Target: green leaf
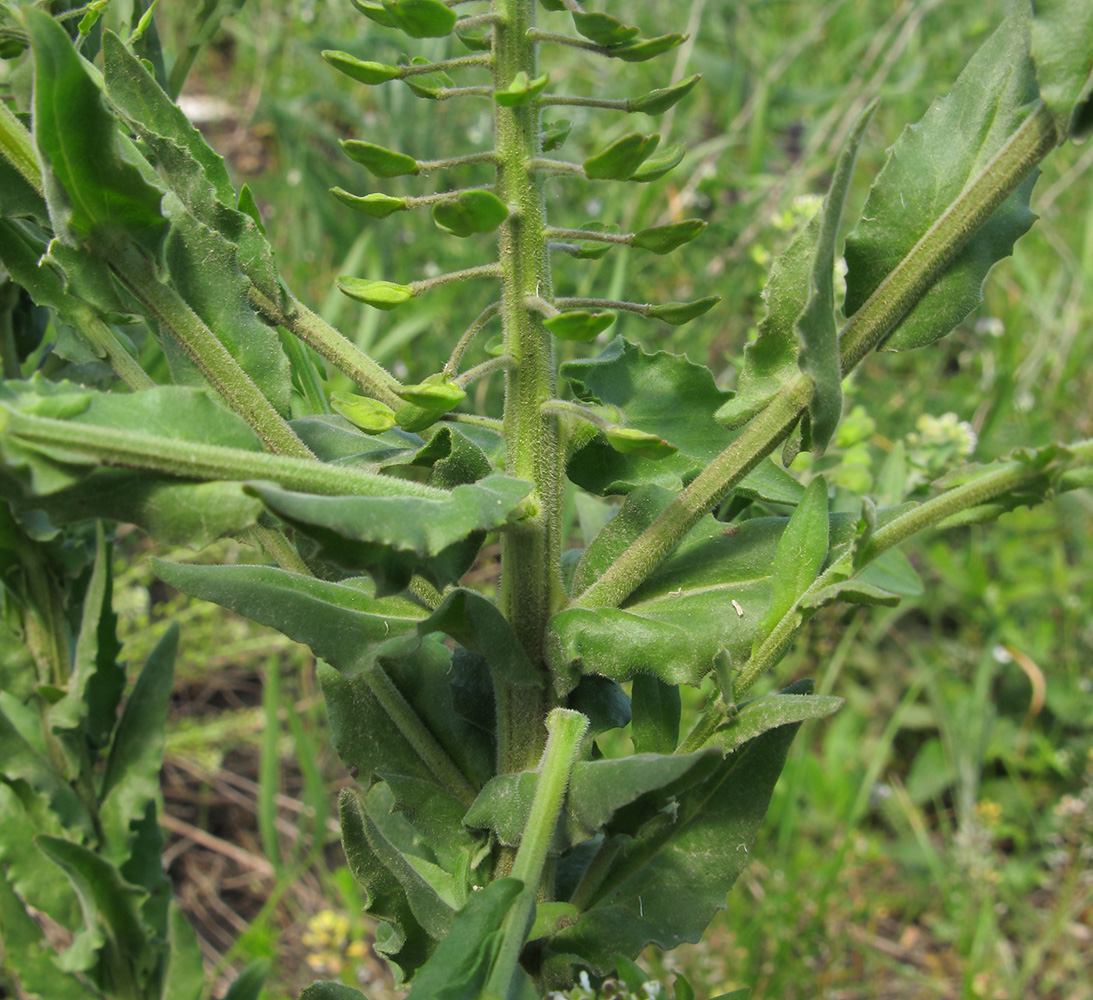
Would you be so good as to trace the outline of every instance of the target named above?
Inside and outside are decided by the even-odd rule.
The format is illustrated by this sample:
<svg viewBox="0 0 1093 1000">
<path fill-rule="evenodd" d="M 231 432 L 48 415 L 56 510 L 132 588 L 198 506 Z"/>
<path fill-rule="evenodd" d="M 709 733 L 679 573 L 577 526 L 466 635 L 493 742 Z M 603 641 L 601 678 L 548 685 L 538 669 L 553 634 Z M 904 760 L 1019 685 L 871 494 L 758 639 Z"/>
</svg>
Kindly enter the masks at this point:
<svg viewBox="0 0 1093 1000">
<path fill-rule="evenodd" d="M 643 183 L 650 182 L 660 179 L 677 166 L 682 160 L 686 151 L 685 143 L 676 143 L 647 159 L 640 168 L 633 173 L 630 179 Z"/>
<path fill-rule="evenodd" d="M 371 61 L 361 60 L 347 52 L 336 50 L 322 50 L 321 57 L 331 66 L 357 81 L 370 85 L 375 85 L 399 78 L 404 74 L 401 67 Z"/>
<path fill-rule="evenodd" d="M 224 996 L 224 1000 L 258 1000 L 268 977 L 270 970 L 270 963 L 268 959 L 261 958 L 251 961 L 243 971 L 233 981 Z"/>
<path fill-rule="evenodd" d="M 387 178 L 408 175 L 416 175 L 421 171 L 418 163 L 413 157 L 370 143 L 358 140 L 341 140 L 340 144 L 344 152 L 353 160 L 363 165 L 376 176 Z"/>
<path fill-rule="evenodd" d="M 583 488 L 597 494 L 626 493 L 640 485 L 654 483 L 677 491 L 721 452 L 734 437 L 715 421 L 713 415 L 729 394 L 717 388 L 710 371 L 683 356 L 660 352 L 652 354 L 618 337 L 596 357 L 562 364 L 560 374 L 569 382 L 575 396 L 584 402 L 614 406 L 621 412 L 625 426 L 643 430 L 677 446 L 678 453 L 656 461 L 614 451 L 600 436 L 570 458 L 567 468 L 568 477 Z M 736 491 L 741 495 L 795 503 L 803 491 L 794 479 L 767 459 L 748 476 Z"/>
<path fill-rule="evenodd" d="M 330 393 L 330 406 L 339 414 L 369 434 L 380 434 L 396 426 L 394 410 L 378 400 L 352 393 L 335 391 Z"/>
<path fill-rule="evenodd" d="M 318 981 L 311 984 L 302 991 L 299 1000 L 368 1000 L 359 990 L 336 981 Z"/>
<path fill-rule="evenodd" d="M 350 0 L 356 9 L 374 22 L 386 27 L 398 27 L 397 21 L 393 13 L 387 10 L 383 3 L 377 3 L 370 0 Z"/>
<path fill-rule="evenodd" d="M 772 568 L 771 601 L 760 623 L 757 643 L 767 636 L 818 576 L 829 550 L 828 492 L 825 480 L 820 475 L 810 483 L 779 541 Z"/>
<path fill-rule="evenodd" d="M 455 32 L 456 36 L 465 46 L 473 51 L 490 51 L 492 47 L 492 32 L 489 26 L 471 27 L 460 27 L 460 22 L 457 20 Z"/>
<path fill-rule="evenodd" d="M 659 255 L 664 255 L 693 240 L 704 231 L 708 223 L 699 219 L 689 219 L 683 221 L 645 229 L 634 233 L 631 245 L 648 250 Z"/>
<path fill-rule="evenodd" d="M 671 302 L 651 307 L 647 315 L 674 326 L 680 326 L 706 313 L 722 299 L 720 295 L 711 295 L 689 302 Z"/>
<path fill-rule="evenodd" d="M 609 47 L 633 41 L 640 33 L 640 29 L 625 25 L 616 19 L 607 15 L 598 13 L 580 13 L 574 12 L 572 16 L 575 27 L 579 33 L 597 44 Z"/>
<path fill-rule="evenodd" d="M 411 299 L 414 295 L 413 289 L 409 286 L 381 280 L 370 280 L 347 276 L 337 277 L 337 288 L 349 297 L 379 309 L 389 311 Z"/>
<path fill-rule="evenodd" d="M 646 159 L 652 155 L 660 141 L 660 136 L 656 134 L 646 136 L 638 133 L 630 133 L 617 140 L 603 150 L 582 162 L 587 176 L 592 179 L 623 180 L 630 178 Z"/>
<path fill-rule="evenodd" d="M 505 918 L 523 887 L 523 882 L 511 877 L 504 877 L 493 881 L 472 895 L 452 920 L 450 929 L 432 956 L 415 978 L 407 1000 L 478 1000 L 490 970 Z"/>
<path fill-rule="evenodd" d="M 466 392 L 456 382 L 446 380 L 441 374 L 435 381 L 427 380 L 422 384 L 400 386 L 397 390 L 397 394 L 406 401 L 425 408 L 448 412 L 466 397 Z"/>
<path fill-rule="evenodd" d="M 202 955 L 195 931 L 176 902 L 172 901 L 169 907 L 167 945 L 168 955 L 161 1000 L 199 1000 L 204 990 L 205 976 Z"/>
<path fill-rule="evenodd" d="M 572 120 L 560 120 L 555 122 L 544 123 L 541 135 L 542 152 L 549 152 L 561 148 L 567 140 L 572 128 Z"/>
<path fill-rule="evenodd" d="M 616 955 L 637 956 L 648 942 L 669 949 L 686 940 L 697 941 L 715 912 L 725 905 L 725 895 L 743 869 L 797 726 L 778 727 L 750 742 L 721 762 L 706 780 L 680 793 L 672 821 L 652 825 L 642 836 L 620 842 L 619 850 L 576 925 L 563 930 L 549 944 L 549 952 L 576 957 L 598 975 L 611 971 Z"/>
<path fill-rule="evenodd" d="M 448 35 L 456 24 L 457 16 L 455 12 L 439 0 L 382 0 L 385 12 L 391 16 L 396 26 L 413 38 L 423 38 L 442 37 Z"/>
<path fill-rule="evenodd" d="M 663 114 L 672 108 L 690 92 L 701 78 L 701 74 L 696 74 L 686 78 L 671 86 L 654 90 L 630 102 L 629 110 L 640 112 L 653 116 L 657 116 Z"/>
<path fill-rule="evenodd" d="M 528 103 L 540 94 L 548 84 L 550 79 L 549 74 L 544 74 L 531 81 L 525 71 L 518 71 L 506 89 L 494 91 L 493 96 L 496 103 L 504 107 L 515 107 L 522 106 Z"/>
<path fill-rule="evenodd" d="M 820 214 L 821 218 L 810 276 L 808 298 L 795 323 L 795 330 L 801 346 L 797 361 L 800 370 L 812 379 L 813 390 L 809 403 L 809 434 L 813 455 L 821 456 L 840 422 L 842 410 L 842 372 L 834 310 L 834 275 L 836 248 L 844 207 L 859 147 L 878 105 L 873 101 L 859 116 L 837 160 L 832 180 Z"/>
<path fill-rule="evenodd" d="M 552 248 L 559 249 L 577 259 L 587 259 L 598 260 L 605 256 L 616 244 L 611 242 L 590 239 L 580 241 L 576 243 L 558 243 L 552 244 Z M 592 233 L 618 234 L 620 230 L 618 224 L 606 224 L 599 222 L 590 222 L 581 225 L 580 229 Z"/>
<path fill-rule="evenodd" d="M 631 736 L 635 753 L 672 754 L 679 742 L 679 731 L 681 712 L 680 692 L 677 687 L 665 684 L 652 675 L 638 674 L 633 680 L 631 698 Z"/>
<path fill-rule="evenodd" d="M 536 905 L 534 921 L 531 929 L 528 934 L 528 942 L 551 937 L 566 927 L 576 923 L 579 914 L 576 908 L 571 903 L 553 901 L 555 902 L 538 902 Z"/>
<path fill-rule="evenodd" d="M 405 77 L 405 83 L 416 96 L 427 99 L 438 99 L 441 90 L 452 87 L 453 81 L 447 74 L 440 70 L 436 70 L 428 73 L 419 73 Z M 428 59 L 421 57 L 415 57 L 409 61 L 408 66 L 426 66 L 431 65 Z"/>
<path fill-rule="evenodd" d="M 655 435 L 635 428 L 623 427 L 611 427 L 603 433 L 612 449 L 625 455 L 632 455 L 656 461 L 669 457 L 679 451 L 676 446 Z"/>
<path fill-rule="evenodd" d="M 592 738 L 612 729 L 625 727 L 631 720 L 630 699 L 616 682 L 594 674 L 589 674 L 580 678 L 576 687 L 570 692 L 566 701 L 566 707 L 580 712 L 589 719 L 588 737 Z"/>
<path fill-rule="evenodd" d="M 178 625 L 173 623 L 149 656 L 127 701 L 112 741 L 100 792 L 100 815 L 106 840 L 104 854 L 120 865 L 127 859 L 132 838 L 131 824 L 143 817 L 149 802 L 154 803 L 160 794 L 159 776 L 161 771 L 168 708 L 173 680 L 174 662 L 178 644 Z"/>
<path fill-rule="evenodd" d="M 907 129 L 891 149 L 887 163 L 874 184 L 862 212 L 862 219 L 846 241 L 845 255 L 848 267 L 845 312 L 852 316 L 1006 141 L 1030 112 L 1039 94 L 1029 53 L 1029 5 L 1014 3 L 1006 20 L 972 57 L 947 97 L 935 102 L 917 125 Z M 983 282 L 994 263 L 1011 253 L 1013 244 L 1035 220 L 1027 205 L 1036 176 L 1034 172 L 972 237 L 882 345 L 883 350 L 907 350 L 928 345 L 949 333 L 980 301 Z"/>
<path fill-rule="evenodd" d="M 364 196 L 356 196 L 339 187 L 330 188 L 330 193 L 344 204 L 373 218 L 385 218 L 395 212 L 409 210 L 409 205 L 407 199 L 387 195 L 380 193 L 375 193 Z"/>
<path fill-rule="evenodd" d="M 1080 141 L 1088 137 L 1093 126 L 1093 7 L 1079 0 L 1035 0 L 1031 33 L 1031 52 L 1041 95 L 1054 116 L 1060 135 Z"/>
<path fill-rule="evenodd" d="M 112 240 L 122 237 L 132 239 L 158 258 L 168 225 L 159 208 L 163 191 L 145 178 L 141 171 L 123 156 L 117 124 L 105 107 L 102 92 L 92 78 L 63 27 L 46 12 L 31 8 L 23 13 L 35 56 L 34 119 L 35 140 L 42 156 L 47 199 L 54 228 L 60 238 L 75 245 L 94 239 Z"/>
<path fill-rule="evenodd" d="M 783 692 L 755 699 L 740 705 L 736 715 L 717 729 L 705 745 L 717 747 L 727 754 L 734 752 L 751 740 L 772 729 L 782 726 L 830 716 L 840 709 L 845 702 L 839 697 L 811 695 L 811 681 L 805 681 L 794 685 Z"/>
<path fill-rule="evenodd" d="M 676 47 L 686 40 L 688 36 L 680 34 L 669 34 L 647 39 L 637 39 L 631 42 L 611 47 L 606 54 L 613 58 L 618 58 L 630 63 L 644 62 Z"/>
<path fill-rule="evenodd" d="M 455 236 L 464 238 L 472 235 L 493 232 L 508 218 L 508 208 L 494 193 L 483 190 L 471 190 L 462 192 L 453 199 L 440 202 L 433 207 L 432 214 L 434 221 L 439 228 Z"/>
<path fill-rule="evenodd" d="M 457 486 L 450 494 L 440 493 L 436 499 L 419 497 L 325 497 L 290 491 L 259 483 L 249 487 L 275 514 L 320 543 L 320 554 L 347 568 L 367 568 L 382 589 L 393 593 L 406 587 L 413 572 L 421 572 L 443 586 L 453 582 L 469 569 L 481 540 L 468 537 L 501 527 L 519 510 L 532 485 L 527 482 L 493 474 L 476 483 Z"/>
<path fill-rule="evenodd" d="M 616 318 L 613 313 L 597 313 L 578 311 L 562 313 L 543 321 L 543 326 L 561 341 L 589 342 L 613 324 Z"/>
</svg>

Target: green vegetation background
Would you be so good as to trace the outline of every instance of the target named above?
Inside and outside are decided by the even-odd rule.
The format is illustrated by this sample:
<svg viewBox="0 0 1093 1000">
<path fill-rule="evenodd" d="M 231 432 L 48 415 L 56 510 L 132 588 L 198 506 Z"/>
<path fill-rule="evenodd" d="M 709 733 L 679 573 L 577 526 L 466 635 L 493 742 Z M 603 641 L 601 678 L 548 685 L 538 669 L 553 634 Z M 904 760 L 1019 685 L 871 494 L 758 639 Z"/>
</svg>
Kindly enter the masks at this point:
<svg viewBox="0 0 1093 1000">
<path fill-rule="evenodd" d="M 1093 998 L 1093 497 L 1082 491 L 990 526 L 927 536 L 910 552 L 926 583 L 924 596 L 897 609 L 834 611 L 818 617 L 779 677 L 811 676 L 849 701 L 833 721 L 801 731 L 748 871 L 702 944 L 643 961 L 658 976 L 678 967 L 707 995 L 749 985 L 755 998 Z M 551 223 L 572 227 L 593 218 L 646 225 L 701 214 L 711 225 L 699 241 L 670 258 L 615 251 L 600 262 L 556 260 L 556 293 L 659 301 L 721 294 L 717 309 L 679 331 L 622 314 L 613 332 L 708 363 L 728 387 L 760 314 L 764 270 L 802 220 L 858 110 L 874 93 L 883 100 L 858 164 L 857 205 L 902 126 L 918 119 L 1001 17 L 1005 1 L 911 0 L 648 0 L 627 5 L 625 16 L 644 27 L 692 33 L 676 57 L 624 68 L 549 48 L 543 65 L 569 93 L 625 97 L 700 71 L 703 84 L 659 123 L 663 142 L 686 140 L 688 157 L 665 181 L 638 188 L 561 179 L 552 184 Z M 467 174 L 377 182 L 341 154 L 336 140 L 352 136 L 428 159 L 471 152 L 491 142 L 486 102 L 427 102 L 397 85 L 364 89 L 324 65 L 318 52 L 333 47 L 382 62 L 396 62 L 406 40 L 361 18 L 346 0 L 248 0 L 194 65 L 183 104 L 255 193 L 287 279 L 298 295 L 398 374 L 420 378 L 436 370 L 481 305 L 478 288 L 441 289 L 394 315 L 361 308 L 333 289 L 335 274 L 406 281 L 482 262 L 487 244 L 443 236 L 425 213 L 401 213 L 381 222 L 354 216 L 326 191 L 418 193 L 473 181 Z M 326 805 L 343 776 L 324 748 L 323 717 L 306 655 L 278 636 L 159 591 L 139 561 L 125 571 L 119 596 L 130 663 L 147 653 L 167 614 L 182 617 L 182 653 L 166 794 L 176 813 L 173 872 L 220 970 L 264 954 L 274 960 L 269 1000 L 292 996 L 309 972 L 348 976 L 367 934 L 354 887 L 337 869 L 339 852 Z M 848 419 L 824 469 L 830 480 L 874 487 L 884 455 L 900 442 L 919 455 L 923 478 L 942 470 L 973 428 L 976 458 L 989 461 L 1017 445 L 1093 435 L 1093 170 L 1093 145 L 1066 148 L 1050 158 L 1032 201 L 1042 220 L 989 279 L 984 305 L 934 352 L 873 357 L 848 386 Z M 205 843 L 206 861 L 187 860 L 186 827 L 207 828 L 254 859 L 230 893 L 209 886 L 208 862 L 224 849 Z M 628 129 L 620 113 L 565 109 L 575 128 L 564 153 L 577 160 Z M 187 39 L 189 5 L 160 4 L 160 30 L 168 52 Z M 19 683 L 20 653 L 4 642 L 3 682 Z M 366 992 L 380 1000 L 390 986 L 370 959 Z M 232 787 L 243 802 L 223 815 L 208 804 Z M 413 53 L 441 59 L 448 41 L 425 40 Z M 478 385 L 487 406 L 501 389 L 495 380 Z M 121 544 L 131 554 L 145 542 L 130 534 Z M 919 413 L 955 418 L 917 426 Z"/>
</svg>

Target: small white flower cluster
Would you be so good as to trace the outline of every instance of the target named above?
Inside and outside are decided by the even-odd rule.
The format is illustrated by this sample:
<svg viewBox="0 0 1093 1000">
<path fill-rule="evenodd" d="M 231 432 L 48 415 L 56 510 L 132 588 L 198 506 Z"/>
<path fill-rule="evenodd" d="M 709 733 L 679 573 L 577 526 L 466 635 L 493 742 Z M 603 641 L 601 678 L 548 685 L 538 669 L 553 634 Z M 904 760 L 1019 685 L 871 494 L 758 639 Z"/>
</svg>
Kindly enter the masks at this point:
<svg viewBox="0 0 1093 1000">
<path fill-rule="evenodd" d="M 548 994 L 546 1000 L 665 1000 L 666 994 L 663 986 L 658 980 L 649 980 L 642 984 L 640 994 L 628 990 L 624 983 L 616 979 L 605 979 L 598 991 L 592 986 L 588 973 L 582 971 L 578 978 L 578 984 L 565 992 L 555 991 Z"/>
</svg>

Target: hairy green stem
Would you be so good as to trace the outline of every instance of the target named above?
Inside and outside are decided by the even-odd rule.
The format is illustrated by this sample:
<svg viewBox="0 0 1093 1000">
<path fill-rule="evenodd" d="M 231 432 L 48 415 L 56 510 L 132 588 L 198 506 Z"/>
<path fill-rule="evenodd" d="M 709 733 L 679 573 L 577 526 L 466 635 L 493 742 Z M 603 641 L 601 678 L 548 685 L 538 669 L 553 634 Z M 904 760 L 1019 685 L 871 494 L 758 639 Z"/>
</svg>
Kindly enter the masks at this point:
<svg viewBox="0 0 1093 1000">
<path fill-rule="evenodd" d="M 486 307 L 471 324 L 461 336 L 443 369 L 444 374 L 450 378 L 454 377 L 458 371 L 459 365 L 463 355 L 481 329 L 494 317 L 501 311 L 501 302 L 496 302 Z"/>
<path fill-rule="evenodd" d="M 171 286 L 161 283 L 149 262 L 136 248 L 116 245 L 110 258 L 111 269 L 122 283 L 182 347 L 229 406 L 251 426 L 270 450 L 281 455 L 315 459 L 313 455 L 213 332 Z"/>
<path fill-rule="evenodd" d="M 30 133 L 10 110 L 4 102 L 0 101 L 0 152 L 40 196 L 44 193 L 41 172 L 35 147 Z"/>
<path fill-rule="evenodd" d="M 533 662 L 541 664 L 548 616 L 564 602 L 560 571 L 562 486 L 561 457 L 557 419 L 542 412 L 541 405 L 556 396 L 556 372 L 553 339 L 527 301 L 530 296 L 550 297 L 552 286 L 545 230 L 545 204 L 542 178 L 528 168 L 528 162 L 541 154 L 541 118 L 539 101 L 534 99 L 520 106 L 496 108 L 495 145 L 498 155 L 496 192 L 510 210 L 499 236 L 505 353 L 513 363 L 507 373 L 504 418 L 507 473 L 536 484 L 529 501 L 538 510 L 502 537 L 502 575 L 498 604 Z M 528 697 L 529 688 L 500 684 L 496 693 L 499 724 L 498 766 L 501 772 L 519 771 L 534 765 L 542 750 L 542 720 L 549 706 L 549 688 L 544 684 L 539 697 Z M 494 11 L 501 16 L 493 27 L 494 89 L 505 90 L 520 71 L 533 80 L 537 74 L 537 46 L 530 33 L 535 23 L 535 0 L 495 0 Z"/>
<path fill-rule="evenodd" d="M 529 815 L 511 873 L 523 882 L 523 888 L 506 917 L 502 929 L 502 942 L 483 993 L 484 1000 L 504 1000 L 508 993 L 530 925 L 554 830 L 559 818 L 571 776 L 589 720 L 578 711 L 556 708 L 547 716 L 546 725 L 548 735 L 539 770 L 539 778 Z"/>
<path fill-rule="evenodd" d="M 296 299 L 290 297 L 287 312 L 252 285 L 248 296 L 252 307 L 268 321 L 283 327 L 354 381 L 367 394 L 393 408 L 403 404 L 395 392 L 400 383 L 376 362 L 354 345 L 351 341 Z"/>
<path fill-rule="evenodd" d="M 25 414 L 0 406 L 0 431 L 15 439 L 48 446 L 83 456 L 91 463 L 150 471 L 189 479 L 242 481 L 267 479 L 289 489 L 324 495 L 409 496 L 441 500 L 448 495 L 445 491 L 414 482 L 313 460 L 163 437 L 142 432 Z"/>
<path fill-rule="evenodd" d="M 974 234 L 1060 140 L 1050 115 L 1041 101 L 978 176 L 963 191 L 847 323 L 839 335 L 842 371 L 845 375 L 885 339 Z M 698 521 L 721 500 L 790 433 L 809 403 L 813 390 L 811 379 L 802 374 L 785 385 L 743 431 L 610 566 L 603 576 L 573 600 L 571 607 L 617 607 L 678 544 Z"/>
</svg>

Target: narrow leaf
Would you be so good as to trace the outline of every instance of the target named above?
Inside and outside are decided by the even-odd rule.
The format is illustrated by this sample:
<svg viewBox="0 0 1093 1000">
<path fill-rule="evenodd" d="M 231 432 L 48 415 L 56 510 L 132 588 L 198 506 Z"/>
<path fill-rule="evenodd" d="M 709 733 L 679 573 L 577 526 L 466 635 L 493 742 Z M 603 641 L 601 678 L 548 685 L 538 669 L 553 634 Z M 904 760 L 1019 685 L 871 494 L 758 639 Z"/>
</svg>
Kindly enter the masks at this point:
<svg viewBox="0 0 1093 1000">
<path fill-rule="evenodd" d="M 618 58 L 626 62 L 634 63 L 647 61 L 682 44 L 688 36 L 680 34 L 669 34 L 647 39 L 637 39 L 631 42 L 613 46 L 606 54 L 614 58 Z"/>
<path fill-rule="evenodd" d="M 794 685 L 793 689 L 753 700 L 741 705 L 737 714 L 727 723 L 718 728 L 706 745 L 719 747 L 726 754 L 732 753 L 749 741 L 770 730 L 781 726 L 830 716 L 840 709 L 845 702 L 841 698 L 793 692 L 801 685 Z M 811 682 L 807 682 L 808 689 L 811 690 Z"/>
<path fill-rule="evenodd" d="M 632 245 L 662 255 L 669 253 L 695 239 L 708 226 L 705 221 L 698 219 L 689 219 L 680 222 L 644 229 L 635 233 L 632 240 Z"/>
<path fill-rule="evenodd" d="M 364 196 L 354 195 L 339 187 L 330 188 L 330 193 L 344 204 L 373 218 L 385 218 L 395 212 L 408 210 L 409 206 L 406 198 L 401 198 L 379 193 L 375 193 Z"/>
<path fill-rule="evenodd" d="M 572 16 L 574 24 L 578 32 L 597 44 L 605 46 L 613 46 L 633 41 L 641 33 L 639 28 L 625 25 L 611 16 L 598 13 L 580 13 L 574 12 Z"/>
<path fill-rule="evenodd" d="M 338 289 L 351 298 L 382 310 L 389 311 L 411 299 L 414 295 L 413 289 L 408 286 L 380 280 L 370 280 L 347 276 L 337 277 Z"/>
<path fill-rule="evenodd" d="M 353 79 L 366 84 L 374 85 L 400 78 L 403 72 L 400 67 L 359 59 L 346 52 L 337 50 L 323 50 L 320 55 L 327 63 Z"/>
<path fill-rule="evenodd" d="M 593 179 L 620 180 L 628 179 L 655 150 L 660 140 L 660 135 L 654 134 L 645 136 L 638 133 L 630 133 L 617 140 L 603 150 L 583 162 L 583 167 L 588 177 Z"/>
<path fill-rule="evenodd" d="M 706 313 L 722 299 L 720 295 L 711 295 L 689 302 L 672 302 L 650 307 L 649 315 L 673 326 L 680 326 Z"/>
<path fill-rule="evenodd" d="M 644 113 L 653 116 L 658 116 L 668 111 L 690 92 L 701 78 L 701 74 L 695 74 L 669 87 L 657 89 L 630 102 L 630 110 Z"/>
<path fill-rule="evenodd" d="M 404 154 L 370 143 L 357 140 L 341 140 L 340 144 L 343 150 L 351 159 L 363 165 L 374 175 L 386 178 L 407 175 L 416 175 L 421 171 L 415 159 Z"/>
</svg>

